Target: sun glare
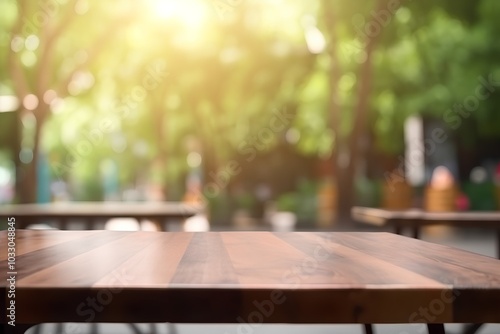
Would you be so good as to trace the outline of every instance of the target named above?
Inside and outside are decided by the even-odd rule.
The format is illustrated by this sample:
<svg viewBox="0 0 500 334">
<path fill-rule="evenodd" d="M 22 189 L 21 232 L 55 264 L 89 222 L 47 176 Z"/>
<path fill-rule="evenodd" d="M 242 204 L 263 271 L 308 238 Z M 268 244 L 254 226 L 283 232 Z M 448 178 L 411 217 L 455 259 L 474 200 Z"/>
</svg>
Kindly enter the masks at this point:
<svg viewBox="0 0 500 334">
<path fill-rule="evenodd" d="M 179 22 L 189 28 L 198 28 L 204 24 L 210 14 L 209 9 L 207 6 L 207 2 L 198 0 L 151 0 L 151 7 L 152 15 L 161 20 L 174 20 Z"/>
</svg>

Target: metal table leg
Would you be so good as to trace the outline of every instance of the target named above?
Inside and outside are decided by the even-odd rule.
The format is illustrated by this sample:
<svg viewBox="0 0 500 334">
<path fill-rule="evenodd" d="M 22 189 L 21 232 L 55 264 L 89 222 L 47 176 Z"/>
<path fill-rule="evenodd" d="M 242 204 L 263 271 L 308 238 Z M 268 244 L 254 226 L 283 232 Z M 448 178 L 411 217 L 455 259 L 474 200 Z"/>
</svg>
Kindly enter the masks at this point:
<svg viewBox="0 0 500 334">
<path fill-rule="evenodd" d="M 367 334 L 374 334 L 373 325 L 371 324 L 364 324 L 364 333 Z"/>
<path fill-rule="evenodd" d="M 142 334 L 142 333 L 139 328 L 136 324 L 131 323 L 127 325 L 132 328 L 130 329 L 132 329 L 133 333 L 138 334 Z"/>
<path fill-rule="evenodd" d="M 36 325 L 38 326 L 34 326 L 33 333 L 34 334 L 39 334 L 41 333 L 41 329 L 42 325 Z"/>
<path fill-rule="evenodd" d="M 21 324 L 17 323 L 15 324 L 17 325 L 13 326 L 6 324 L 0 324 L 0 333 L 4 334 L 23 334 L 30 328 L 39 324 Z"/>
<path fill-rule="evenodd" d="M 444 324 L 427 324 L 428 332 L 430 334 L 445 334 Z"/>
<path fill-rule="evenodd" d="M 464 329 L 463 334 L 474 334 L 485 324 L 468 324 L 470 325 L 466 325 Z M 497 245 L 497 258 L 499 258 L 500 260 L 500 229 L 497 229 L 497 236 L 496 241 Z"/>
<path fill-rule="evenodd" d="M 465 326 L 463 333 L 464 334 L 474 334 L 485 324 L 472 324 Z"/>
</svg>

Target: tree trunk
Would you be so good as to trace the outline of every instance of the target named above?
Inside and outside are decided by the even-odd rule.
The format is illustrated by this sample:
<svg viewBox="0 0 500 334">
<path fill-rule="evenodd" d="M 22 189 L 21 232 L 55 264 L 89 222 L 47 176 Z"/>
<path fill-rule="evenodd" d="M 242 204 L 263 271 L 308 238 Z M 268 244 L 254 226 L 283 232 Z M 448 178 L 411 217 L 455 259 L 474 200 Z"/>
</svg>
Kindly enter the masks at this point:
<svg viewBox="0 0 500 334">
<path fill-rule="evenodd" d="M 37 196 L 37 167 L 39 155 L 39 142 L 43 125 L 50 112 L 50 108 L 42 99 L 47 89 L 51 88 L 50 83 L 53 78 L 58 76 L 53 74 L 53 61 L 55 46 L 61 34 L 67 31 L 67 27 L 74 22 L 75 13 L 71 6 L 65 6 L 66 10 L 60 20 L 53 20 L 59 22 L 58 26 L 44 25 L 40 32 L 40 50 L 42 50 L 37 67 L 32 70 L 24 68 L 17 53 L 9 47 L 7 54 L 8 69 L 16 95 L 21 102 L 29 93 L 36 93 L 40 104 L 35 113 L 37 121 L 35 133 L 35 142 L 33 150 L 33 160 L 27 165 L 19 161 L 20 143 L 22 136 L 22 128 L 20 122 L 21 112 L 18 113 L 18 145 L 15 153 L 16 169 L 16 196 L 19 202 L 26 203 L 36 202 Z M 103 32 L 88 49 L 88 61 L 79 64 L 63 79 L 59 80 L 59 87 L 55 88 L 61 98 L 67 94 L 67 88 L 72 79 L 74 74 L 87 68 L 109 44 L 120 30 L 122 26 L 135 17 L 135 12 L 131 11 L 108 25 L 109 29 Z M 29 9 L 26 1 L 17 1 L 18 11 L 17 20 L 14 24 L 11 31 L 10 40 L 17 36 L 22 35 L 22 31 Z M 34 83 L 27 79 L 35 77 Z M 37 10 L 43 10 L 40 6 Z"/>
<path fill-rule="evenodd" d="M 35 112 L 36 121 L 34 137 L 33 158 L 29 164 L 25 164 L 22 169 L 20 186 L 19 201 L 22 203 L 34 203 L 37 201 L 38 179 L 38 164 L 40 152 L 40 141 L 44 122 L 50 110 L 49 105 L 45 104 L 40 98 L 41 103 Z M 22 137 L 22 129 L 20 129 L 20 137 Z"/>
<path fill-rule="evenodd" d="M 33 157 L 30 163 L 26 164 L 21 162 L 21 169 L 19 195 L 19 201 L 22 203 L 35 203 L 37 200 L 37 190 L 38 182 L 37 167 L 38 163 L 39 147 L 38 143 L 40 135 L 39 124 L 38 119 L 35 132 L 35 143 L 33 149 Z"/>
<path fill-rule="evenodd" d="M 165 131 L 165 125 L 164 119 L 166 110 L 162 104 L 162 99 L 152 108 L 153 112 L 153 119 L 155 124 L 153 126 L 155 130 L 158 147 L 158 154 L 156 158 L 162 170 L 161 185 L 158 185 L 160 189 L 158 190 L 161 192 L 161 196 L 164 200 L 168 200 L 168 191 L 165 180 L 164 176 L 165 170 L 167 168 L 167 161 L 168 153 L 166 136 Z"/>
<path fill-rule="evenodd" d="M 30 203 L 28 196 L 24 192 L 25 174 L 26 172 L 23 164 L 20 159 L 22 126 L 21 119 L 21 110 L 19 109 L 15 111 L 16 114 L 13 134 L 13 138 L 12 155 L 15 166 L 16 179 L 15 180 L 15 192 L 16 196 L 15 201 L 22 203 Z"/>
<path fill-rule="evenodd" d="M 19 198 L 20 203 L 35 203 L 37 199 L 37 170 L 36 166 L 38 162 L 38 158 L 34 152 L 33 160 L 30 163 L 26 165 L 22 173 L 21 187 L 20 191 Z"/>
<path fill-rule="evenodd" d="M 354 126 L 347 140 L 348 160 L 341 156 L 337 158 L 349 161 L 344 165 L 343 161 L 336 160 L 337 168 L 337 177 L 339 190 L 338 203 L 338 218 L 341 224 L 348 225 L 351 223 L 351 216 L 350 211 L 355 201 L 355 179 L 362 153 L 360 142 L 363 138 L 366 128 L 367 111 L 369 102 L 372 85 L 372 56 L 377 36 L 367 38 L 365 48 L 366 60 L 361 66 L 358 78 L 359 86 L 358 85 L 357 104 L 354 113 Z M 379 0 L 377 6 L 377 12 L 384 9 L 385 1 Z"/>
</svg>

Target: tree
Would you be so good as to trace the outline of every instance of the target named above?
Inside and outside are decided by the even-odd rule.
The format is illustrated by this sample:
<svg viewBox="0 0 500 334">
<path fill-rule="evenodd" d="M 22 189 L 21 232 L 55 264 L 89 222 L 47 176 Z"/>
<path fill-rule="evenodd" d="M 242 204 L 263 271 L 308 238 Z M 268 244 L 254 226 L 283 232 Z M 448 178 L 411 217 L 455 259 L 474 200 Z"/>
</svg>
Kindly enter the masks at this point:
<svg viewBox="0 0 500 334">
<path fill-rule="evenodd" d="M 343 223 L 350 221 L 350 210 L 354 202 L 354 181 L 357 174 L 363 153 L 362 143 L 366 138 L 367 126 L 366 121 L 370 107 L 372 84 L 372 56 L 378 39 L 385 25 L 389 24 L 397 8 L 390 5 L 388 1 L 381 0 L 376 2 L 376 6 L 372 8 L 369 14 L 362 14 L 366 5 L 359 3 L 349 8 L 342 8 L 336 3 L 324 0 L 321 4 L 320 16 L 328 42 L 327 54 L 328 68 L 328 81 L 324 81 L 326 83 L 328 119 L 330 126 L 330 130 L 334 136 L 330 148 L 332 153 L 334 166 L 333 171 L 339 189 L 338 204 L 338 220 Z M 355 87 L 352 83 L 347 88 L 356 98 L 344 98 L 346 91 L 341 92 L 342 78 L 349 78 L 351 72 L 358 72 L 354 80 L 357 84 L 357 92 L 352 91 Z M 356 22 L 351 22 L 362 17 L 362 26 L 355 26 Z M 323 74 L 314 72 L 315 79 Z M 326 71 L 324 66 L 318 69 L 322 72 Z"/>
<path fill-rule="evenodd" d="M 91 23 L 101 19 L 107 6 L 93 4 L 92 15 L 87 15 L 87 9 L 84 1 L 64 4 L 54 0 L 46 3 L 22 1 L 8 1 L 3 3 L 4 10 L 11 14 L 14 19 L 12 25 L 8 27 L 10 46 L 6 48 L 8 69 L 14 93 L 22 104 L 17 112 L 18 122 L 27 115 L 33 115 L 35 120 L 33 146 L 29 148 L 32 153 L 32 159 L 22 168 L 18 168 L 19 202 L 36 202 L 37 169 L 42 131 L 45 123 L 51 113 L 51 104 L 57 99 L 61 99 L 72 94 L 71 89 L 77 85 L 78 76 L 86 71 L 110 43 L 122 24 L 129 21 L 131 12 L 106 20 L 108 24 L 103 31 Z M 84 26 L 87 34 L 80 34 Z"/>
</svg>

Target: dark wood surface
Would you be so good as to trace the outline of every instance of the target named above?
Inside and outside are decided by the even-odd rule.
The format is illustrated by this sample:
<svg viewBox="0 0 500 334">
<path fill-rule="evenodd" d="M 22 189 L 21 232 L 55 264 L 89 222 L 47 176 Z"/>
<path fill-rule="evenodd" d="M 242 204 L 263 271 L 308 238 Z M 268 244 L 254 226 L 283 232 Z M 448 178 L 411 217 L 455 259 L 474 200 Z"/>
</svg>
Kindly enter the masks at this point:
<svg viewBox="0 0 500 334">
<path fill-rule="evenodd" d="M 126 217 L 142 219 L 164 220 L 168 218 L 188 218 L 202 211 L 202 207 L 194 205 L 177 202 L 60 202 L 62 203 L 0 205 L 0 219 L 6 219 L 9 217 L 15 217 L 18 228 L 24 228 L 28 225 L 36 222 L 51 219 L 60 220 L 63 224 L 72 219 L 77 220 L 81 220 L 87 224 L 92 224 L 93 220 L 120 217 Z"/>
<path fill-rule="evenodd" d="M 18 230 L 16 238 L 17 251 L 16 312 L 17 323 L 71 322 L 161 322 L 222 323 L 262 322 L 273 323 L 407 323 L 500 322 L 500 260 L 388 233 L 323 232 L 209 232 L 205 233 L 167 232 L 59 231 Z M 0 233 L 0 272 L 7 273 L 6 231 Z M 1 295 L 5 300 L 6 280 L 1 279 Z"/>
</svg>

